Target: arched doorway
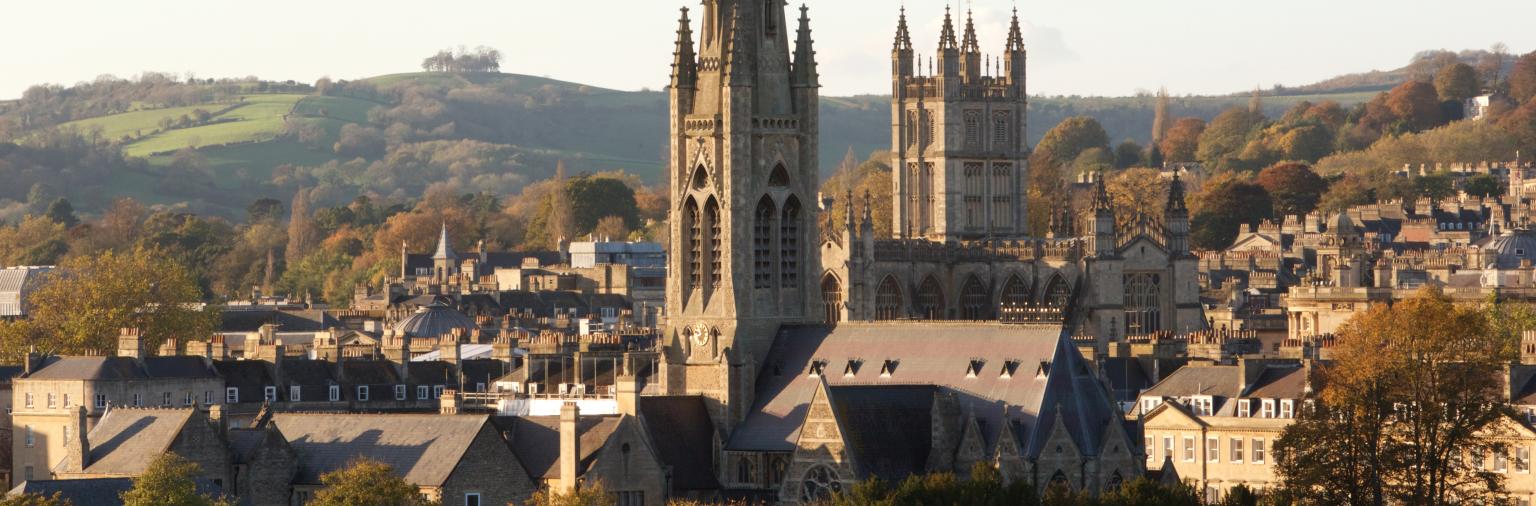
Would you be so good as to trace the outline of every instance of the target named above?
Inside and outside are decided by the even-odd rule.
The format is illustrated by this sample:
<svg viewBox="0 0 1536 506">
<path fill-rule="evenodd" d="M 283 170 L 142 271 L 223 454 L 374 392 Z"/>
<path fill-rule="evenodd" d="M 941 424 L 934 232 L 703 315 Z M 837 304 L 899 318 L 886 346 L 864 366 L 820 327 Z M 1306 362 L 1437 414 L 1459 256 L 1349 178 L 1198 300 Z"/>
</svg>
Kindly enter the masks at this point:
<svg viewBox="0 0 1536 506">
<path fill-rule="evenodd" d="M 839 280 L 830 273 L 825 275 L 821 284 L 822 299 L 824 311 L 824 322 L 829 325 L 833 325 L 841 321 L 841 315 L 843 304 L 842 290 Z"/>
<path fill-rule="evenodd" d="M 945 319 L 945 311 L 946 307 L 944 295 L 941 286 L 934 277 L 928 276 L 920 286 L 915 297 L 915 305 L 920 317 L 924 319 L 937 320 Z"/>
<path fill-rule="evenodd" d="M 888 276 L 880 283 L 876 297 L 875 320 L 893 320 L 900 317 L 904 306 L 902 294 L 899 283 L 892 276 Z"/>
<path fill-rule="evenodd" d="M 968 277 L 961 291 L 960 302 L 963 319 L 976 321 L 981 320 L 990 320 L 995 318 L 992 309 L 993 308 L 990 295 L 979 279 L 973 275 Z"/>
</svg>

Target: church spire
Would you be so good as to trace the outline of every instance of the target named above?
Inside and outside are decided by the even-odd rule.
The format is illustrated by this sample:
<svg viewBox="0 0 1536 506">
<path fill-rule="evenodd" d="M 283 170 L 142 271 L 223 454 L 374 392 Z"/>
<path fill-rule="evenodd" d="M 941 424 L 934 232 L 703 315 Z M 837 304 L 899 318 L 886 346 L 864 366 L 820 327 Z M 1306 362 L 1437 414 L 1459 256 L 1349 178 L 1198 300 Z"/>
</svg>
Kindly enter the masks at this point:
<svg viewBox="0 0 1536 506">
<path fill-rule="evenodd" d="M 436 250 L 433 256 L 433 260 L 452 260 L 456 258 L 450 243 L 448 235 L 448 230 L 446 226 L 446 222 L 443 222 Z"/>
<path fill-rule="evenodd" d="M 689 9 L 684 6 L 681 11 L 677 36 L 672 75 L 672 87 L 690 87 L 695 84 L 697 75 L 697 61 L 695 55 L 690 20 L 688 16 Z"/>
<path fill-rule="evenodd" d="M 803 4 L 800 8 L 800 14 L 793 67 L 793 84 L 801 86 L 817 86 L 819 82 L 819 77 L 811 33 L 810 22 L 808 15 L 808 7 Z"/>
</svg>

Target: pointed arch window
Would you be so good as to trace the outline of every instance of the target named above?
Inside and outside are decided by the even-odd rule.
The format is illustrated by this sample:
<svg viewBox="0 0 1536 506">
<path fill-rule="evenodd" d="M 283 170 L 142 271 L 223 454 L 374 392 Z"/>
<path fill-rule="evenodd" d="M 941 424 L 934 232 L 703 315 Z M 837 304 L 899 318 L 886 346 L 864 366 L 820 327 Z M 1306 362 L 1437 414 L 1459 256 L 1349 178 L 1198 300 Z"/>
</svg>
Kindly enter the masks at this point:
<svg viewBox="0 0 1536 506">
<path fill-rule="evenodd" d="M 791 196 L 785 203 L 780 220 L 780 277 L 781 286 L 787 288 L 798 286 L 800 263 L 799 253 L 800 245 L 799 237 L 800 231 L 799 223 L 801 210 L 797 197 Z"/>
<path fill-rule="evenodd" d="M 993 318 L 990 296 L 987 290 L 975 276 L 970 276 L 962 289 L 960 301 L 964 320 L 989 320 Z"/>
<path fill-rule="evenodd" d="M 824 278 L 821 284 L 822 298 L 825 314 L 824 322 L 830 325 L 838 323 L 841 319 L 842 297 L 842 291 L 840 283 L 836 277 L 829 273 Z"/>
<path fill-rule="evenodd" d="M 770 187 L 782 188 L 790 185 L 790 177 L 786 168 L 783 164 L 777 164 L 770 174 L 768 182 Z"/>
<path fill-rule="evenodd" d="M 1021 307 L 1027 305 L 1031 299 L 1028 286 L 1016 275 L 1010 277 L 1004 286 L 1000 300 L 1000 304 L 1004 307 Z"/>
<path fill-rule="evenodd" d="M 1070 300 L 1070 289 L 1064 279 L 1058 276 L 1053 278 L 1047 288 L 1042 301 L 1046 306 L 1057 308 L 1065 308 Z"/>
<path fill-rule="evenodd" d="M 875 318 L 879 320 L 891 320 L 899 318 L 903 305 L 902 294 L 899 284 L 894 277 L 888 276 L 881 282 L 877 291 Z"/>
<path fill-rule="evenodd" d="M 688 237 L 688 277 L 690 289 L 700 286 L 702 274 L 701 265 L 703 256 L 700 217 L 699 209 L 696 203 L 691 197 L 685 205 L 684 219 Z"/>
<path fill-rule="evenodd" d="M 920 286 L 915 297 L 916 308 L 922 318 L 936 320 L 945 319 L 945 302 L 942 288 L 934 277 L 928 276 Z"/>
<path fill-rule="evenodd" d="M 774 204 L 769 197 L 765 196 L 760 200 L 754 215 L 753 239 L 754 249 L 754 288 L 771 288 L 773 280 L 772 237 L 772 224 L 775 214 Z"/>
<path fill-rule="evenodd" d="M 722 259 L 723 255 L 722 246 L 722 227 L 720 221 L 720 211 L 718 202 L 712 197 L 706 205 L 706 220 L 708 224 L 710 237 L 709 242 L 710 274 L 710 282 L 712 287 L 718 288 L 722 281 Z"/>
<path fill-rule="evenodd" d="M 1158 273 L 1129 273 L 1124 276 L 1125 330 L 1126 335 L 1144 335 L 1161 330 L 1160 277 Z"/>
</svg>

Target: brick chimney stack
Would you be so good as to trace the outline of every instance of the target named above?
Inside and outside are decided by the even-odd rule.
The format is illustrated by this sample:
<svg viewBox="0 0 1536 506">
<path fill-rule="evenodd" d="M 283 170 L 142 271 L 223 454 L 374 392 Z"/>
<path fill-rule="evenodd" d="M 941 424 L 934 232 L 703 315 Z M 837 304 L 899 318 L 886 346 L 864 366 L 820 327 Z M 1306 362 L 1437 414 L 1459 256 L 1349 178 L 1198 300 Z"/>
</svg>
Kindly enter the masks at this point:
<svg viewBox="0 0 1536 506">
<path fill-rule="evenodd" d="M 576 403 L 569 402 L 562 405 L 560 413 L 559 428 L 560 447 L 559 472 L 559 492 L 567 494 L 576 491 L 578 487 L 578 471 L 580 460 L 580 450 L 578 420 L 579 422 L 579 409 Z"/>
<path fill-rule="evenodd" d="M 125 327 L 120 330 L 120 334 L 118 342 L 117 356 L 121 357 L 138 358 L 144 358 L 146 354 L 144 349 L 141 330 L 137 328 Z"/>
</svg>

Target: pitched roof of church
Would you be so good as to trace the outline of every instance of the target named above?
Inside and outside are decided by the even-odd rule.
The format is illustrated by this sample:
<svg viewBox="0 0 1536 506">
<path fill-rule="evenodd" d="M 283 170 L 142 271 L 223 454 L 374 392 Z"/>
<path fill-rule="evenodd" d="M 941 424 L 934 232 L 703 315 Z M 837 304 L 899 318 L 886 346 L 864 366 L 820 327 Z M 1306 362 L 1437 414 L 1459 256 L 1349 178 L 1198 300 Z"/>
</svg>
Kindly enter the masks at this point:
<svg viewBox="0 0 1536 506">
<path fill-rule="evenodd" d="M 1116 415 L 1110 399 L 1059 326 L 1025 326 L 967 322 L 844 323 L 832 328 L 821 326 L 786 326 L 778 333 L 757 381 L 757 402 L 743 423 L 731 434 L 727 449 L 749 451 L 792 451 L 818 378 L 808 374 L 813 362 L 824 362 L 823 375 L 828 385 L 934 385 L 956 394 L 963 411 L 973 412 L 985 428 L 983 432 L 989 446 L 996 442 L 998 431 L 1010 422 L 1023 423 L 1034 439 L 1043 440 L 1048 426 L 1037 421 L 1053 419 L 1059 411 L 1084 454 L 1096 454 L 1102 432 Z M 1038 451 L 1038 444 L 1025 443 L 1026 450 Z M 848 368 L 850 359 L 861 361 L 856 367 Z"/>
<path fill-rule="evenodd" d="M 673 470 L 672 488 L 677 491 L 694 490 L 713 490 L 721 487 L 713 471 L 715 431 L 702 396 L 642 396 L 639 400 L 639 409 L 647 430 L 655 446 L 659 458 Z"/>
<path fill-rule="evenodd" d="M 874 476 L 890 482 L 900 481 L 907 476 L 925 474 L 932 445 L 932 413 L 938 387 L 931 385 L 849 385 L 828 387 L 828 399 L 860 478 Z"/>
</svg>

